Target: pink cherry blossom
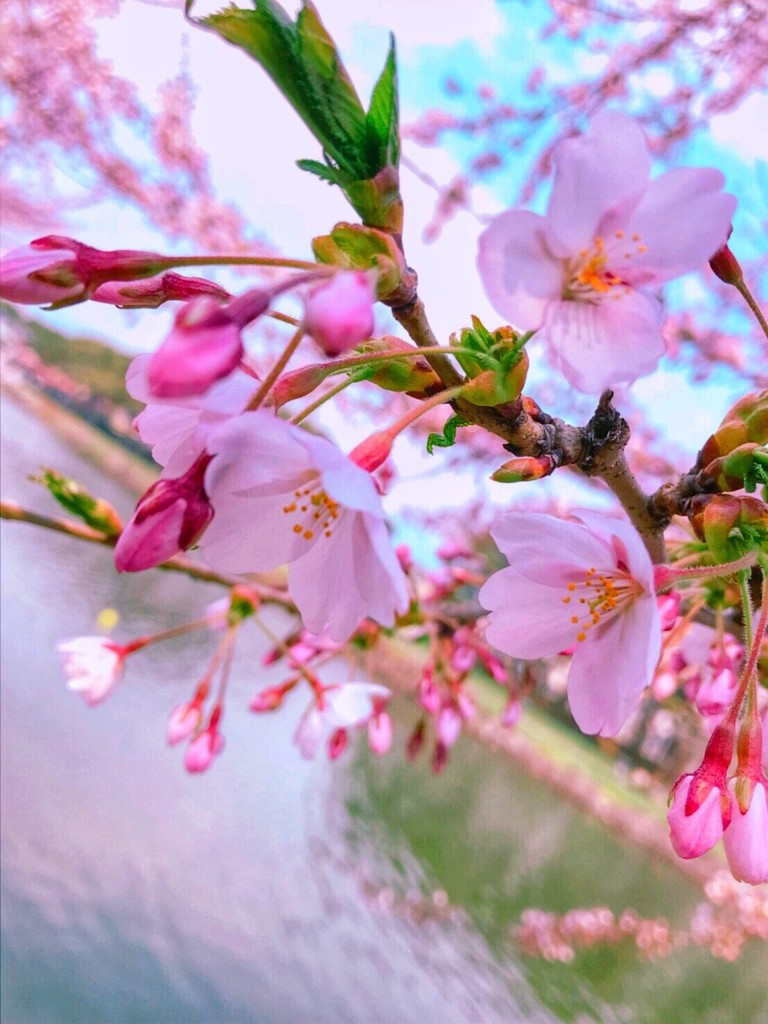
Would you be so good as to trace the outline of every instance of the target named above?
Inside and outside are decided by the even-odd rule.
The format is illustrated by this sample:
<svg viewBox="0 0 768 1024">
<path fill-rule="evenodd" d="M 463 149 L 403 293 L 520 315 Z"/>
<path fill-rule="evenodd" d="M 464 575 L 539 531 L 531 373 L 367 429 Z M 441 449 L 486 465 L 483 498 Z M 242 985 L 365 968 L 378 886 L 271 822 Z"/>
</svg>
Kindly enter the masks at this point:
<svg viewBox="0 0 768 1024">
<path fill-rule="evenodd" d="M 768 883 L 768 781 L 764 777 L 755 783 L 746 810 L 742 809 L 738 795 L 737 781 L 733 778 L 729 783 L 729 789 L 733 797 L 733 814 L 729 825 L 724 834 L 724 847 L 732 874 L 736 879 L 753 884 Z"/>
<path fill-rule="evenodd" d="M 206 445 L 214 457 L 206 474 L 205 487 L 216 513 L 200 544 L 204 559 L 216 570 L 240 573 L 267 571 L 283 564 L 289 564 L 289 589 L 307 629 L 316 634 L 326 633 L 333 641 L 344 641 L 368 615 L 385 626 L 393 626 L 396 612 L 404 612 L 409 604 L 405 578 L 390 543 L 379 494 L 371 476 L 329 442 L 278 419 L 265 411 L 254 411 L 224 423 L 212 432 Z"/>
<path fill-rule="evenodd" d="M 191 735 L 199 726 L 202 715 L 202 701 L 193 699 L 192 701 L 181 703 L 172 710 L 167 723 L 167 740 L 170 745 L 174 745 Z"/>
<path fill-rule="evenodd" d="M 665 350 L 660 332 L 662 309 L 654 291 L 660 284 L 700 267 L 726 239 L 736 199 L 721 192 L 724 179 L 718 170 L 706 168 L 677 168 L 649 181 L 650 159 L 642 129 L 622 113 L 604 111 L 596 115 L 587 134 L 562 142 L 556 152 L 556 174 L 546 216 L 515 208 L 496 217 L 481 236 L 478 264 L 484 287 L 494 307 L 520 329 L 538 331 L 537 337 L 548 343 L 569 383 L 590 394 L 622 382 L 629 382 L 652 371 Z"/>
<path fill-rule="evenodd" d="M 151 446 L 153 459 L 165 469 L 165 477 L 179 477 L 191 467 L 205 449 L 207 439 L 213 429 L 230 418 L 242 412 L 257 386 L 253 378 L 243 370 L 236 370 L 233 374 L 218 382 L 203 395 L 169 399 L 158 398 L 150 394 L 147 374 L 150 354 L 142 354 L 132 361 L 126 376 L 126 389 L 130 395 L 148 406 L 134 419 L 134 425 L 143 441 Z"/>
<path fill-rule="evenodd" d="M 377 754 L 384 754 L 390 749 L 393 736 L 393 729 L 391 717 L 387 711 L 383 709 L 371 717 L 368 722 L 368 740 L 371 751 Z"/>
<path fill-rule="evenodd" d="M 109 693 L 122 675 L 127 650 L 103 637 L 95 636 L 86 636 L 60 641 L 56 646 L 69 689 L 82 693 L 85 702 L 92 706 L 101 702 Z"/>
<path fill-rule="evenodd" d="M 313 758 L 322 745 L 338 731 L 363 726 L 370 722 L 374 716 L 380 715 L 383 704 L 391 695 L 391 691 L 385 687 L 375 683 L 349 682 L 324 688 L 321 696 L 315 699 L 301 718 L 293 739 L 305 759 Z"/>
<path fill-rule="evenodd" d="M 308 296 L 305 304 L 304 327 L 327 356 L 337 356 L 371 337 L 374 329 L 373 308 L 375 295 L 369 274 L 363 271 L 339 272 L 328 282 L 315 287 Z"/>
<path fill-rule="evenodd" d="M 141 571 L 160 564 L 194 544 L 213 517 L 213 509 L 205 492 L 203 482 L 206 469 L 212 458 L 204 452 L 183 475 L 177 478 L 170 478 L 164 475 L 150 487 L 140 499 L 132 517 L 121 533 L 115 548 L 115 564 L 118 571 Z"/>
<path fill-rule="evenodd" d="M 489 643 L 512 657 L 535 659 L 574 648 L 568 682 L 568 697 L 572 715 L 583 732 L 614 736 L 638 702 L 642 690 L 651 682 L 659 659 L 661 634 L 651 561 L 636 531 L 626 522 L 595 512 L 578 511 L 579 522 L 561 520 L 542 513 L 507 513 L 499 518 L 491 534 L 511 566 L 493 574 L 478 594 L 481 604 L 492 612 L 486 634 Z"/>
<path fill-rule="evenodd" d="M 723 792 L 718 786 L 700 782 L 694 786 L 697 781 L 696 773 L 681 777 L 673 791 L 672 803 L 667 815 L 671 843 L 677 855 L 684 859 L 691 859 L 702 855 L 713 847 L 723 834 Z"/>
<path fill-rule="evenodd" d="M 224 737 L 217 731 L 209 728 L 192 740 L 185 751 L 184 764 L 187 771 L 191 773 L 199 773 L 208 769 L 213 761 L 222 751 L 225 745 Z"/>
</svg>

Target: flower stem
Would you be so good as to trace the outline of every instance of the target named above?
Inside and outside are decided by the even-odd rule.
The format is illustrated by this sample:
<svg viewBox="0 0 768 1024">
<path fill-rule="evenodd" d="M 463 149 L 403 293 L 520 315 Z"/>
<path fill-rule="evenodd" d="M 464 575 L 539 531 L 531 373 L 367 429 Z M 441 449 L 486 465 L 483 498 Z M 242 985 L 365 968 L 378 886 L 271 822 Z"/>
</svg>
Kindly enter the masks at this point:
<svg viewBox="0 0 768 1024">
<path fill-rule="evenodd" d="M 749 552 L 741 558 L 731 562 L 718 564 L 711 566 L 701 566 L 689 568 L 678 567 L 671 565 L 656 565 L 654 573 L 657 592 L 661 592 L 678 582 L 700 579 L 710 579 L 728 576 L 750 568 L 758 561 L 755 552 Z"/>
<path fill-rule="evenodd" d="M 330 270 L 327 266 L 317 262 L 270 257 L 242 256 L 212 256 L 195 256 L 167 257 L 158 261 L 158 265 L 164 269 L 169 269 L 174 267 L 195 266 L 256 266 L 317 271 Z"/>
<path fill-rule="evenodd" d="M 297 348 L 304 336 L 304 325 L 300 324 L 281 355 L 276 362 L 271 370 L 247 405 L 245 411 L 252 411 L 259 408 Z"/>
<path fill-rule="evenodd" d="M 734 284 L 734 285 L 742 296 L 752 312 L 764 334 L 768 339 L 768 322 L 761 309 L 743 278 Z"/>
<path fill-rule="evenodd" d="M 350 378 L 346 378 L 332 387 L 309 405 L 297 415 L 292 418 L 291 423 L 297 425 L 323 405 L 348 387 L 356 382 Z"/>
</svg>

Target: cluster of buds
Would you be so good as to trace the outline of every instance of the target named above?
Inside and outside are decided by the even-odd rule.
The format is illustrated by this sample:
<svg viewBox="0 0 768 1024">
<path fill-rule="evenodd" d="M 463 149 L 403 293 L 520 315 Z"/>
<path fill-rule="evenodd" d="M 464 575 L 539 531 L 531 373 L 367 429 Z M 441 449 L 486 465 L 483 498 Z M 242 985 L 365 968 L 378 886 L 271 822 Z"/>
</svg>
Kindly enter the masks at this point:
<svg viewBox="0 0 768 1024">
<path fill-rule="evenodd" d="M 707 440 L 698 454 L 696 468 L 702 485 L 706 490 L 731 491 L 743 488 L 750 492 L 754 491 L 758 484 L 768 484 L 768 391 L 750 393 L 738 401 L 726 414 L 718 428 Z"/>
<path fill-rule="evenodd" d="M 684 775 L 673 786 L 668 817 L 671 842 L 677 854 L 686 859 L 700 856 L 712 848 L 722 837 L 731 872 L 736 879 L 755 884 L 768 882 L 768 782 L 762 757 L 763 743 L 763 724 L 756 714 L 749 714 L 736 729 L 733 715 L 729 715 L 713 730 L 701 765 L 692 773 Z M 735 748 L 737 756 L 736 769 L 730 772 Z"/>
<path fill-rule="evenodd" d="M 520 397 L 528 374 L 529 360 L 524 346 L 532 334 L 518 335 L 511 327 L 505 326 L 493 332 L 488 331 L 477 317 L 472 317 L 473 326 L 451 337 L 451 344 L 463 350 L 456 357 L 470 381 L 462 393 L 462 397 L 478 406 L 495 406 L 516 402 Z"/>
<path fill-rule="evenodd" d="M 753 550 L 761 550 L 768 553 L 768 504 L 760 499 L 750 495 L 716 494 L 712 495 L 699 495 L 691 499 L 689 517 L 692 526 L 698 538 L 706 544 L 713 557 L 720 563 L 735 561 Z"/>
</svg>

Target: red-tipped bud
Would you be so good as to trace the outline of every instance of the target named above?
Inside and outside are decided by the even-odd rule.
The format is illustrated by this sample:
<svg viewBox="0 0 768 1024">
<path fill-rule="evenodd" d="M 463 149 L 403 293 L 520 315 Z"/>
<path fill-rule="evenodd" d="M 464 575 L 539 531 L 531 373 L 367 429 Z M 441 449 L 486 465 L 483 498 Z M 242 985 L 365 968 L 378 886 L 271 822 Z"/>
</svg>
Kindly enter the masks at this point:
<svg viewBox="0 0 768 1024">
<path fill-rule="evenodd" d="M 718 249 L 709 261 L 711 268 L 717 277 L 725 283 L 736 286 L 743 282 L 743 273 L 738 261 L 726 243 Z"/>
<path fill-rule="evenodd" d="M 328 757 L 333 760 L 338 758 L 346 750 L 348 743 L 348 733 L 346 729 L 342 727 L 338 727 L 331 735 L 328 742 Z"/>
<path fill-rule="evenodd" d="M 286 403 L 309 395 L 326 379 L 333 369 L 333 364 L 319 364 L 306 366 L 281 376 L 275 384 L 271 393 L 271 400 L 276 409 L 281 408 Z"/>
<path fill-rule="evenodd" d="M 350 453 L 349 458 L 361 468 L 369 472 L 373 472 L 381 466 L 390 455 L 392 446 L 392 438 L 388 431 L 381 431 L 371 435 L 363 441 Z"/>
<path fill-rule="evenodd" d="M 492 474 L 491 479 L 497 482 L 507 483 L 526 482 L 543 478 L 552 474 L 559 464 L 560 460 L 553 454 L 536 457 L 523 456 L 514 458 L 505 463 Z"/>
</svg>

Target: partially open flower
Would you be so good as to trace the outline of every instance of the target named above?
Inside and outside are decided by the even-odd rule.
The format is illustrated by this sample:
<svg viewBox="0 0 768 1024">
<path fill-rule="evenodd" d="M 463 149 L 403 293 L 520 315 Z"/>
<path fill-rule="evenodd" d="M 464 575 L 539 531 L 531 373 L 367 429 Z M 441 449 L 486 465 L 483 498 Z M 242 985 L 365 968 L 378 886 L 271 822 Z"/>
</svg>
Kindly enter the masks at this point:
<svg viewBox="0 0 768 1024">
<path fill-rule="evenodd" d="M 96 705 L 105 698 L 115 685 L 122 675 L 127 650 L 104 637 L 94 636 L 85 636 L 58 642 L 56 649 L 61 657 L 62 669 L 68 680 L 67 684 L 69 689 L 80 692 L 88 705 Z"/>
<path fill-rule="evenodd" d="M 325 740 L 334 739 L 329 751 L 332 756 L 338 756 L 346 746 L 346 733 L 348 729 L 366 725 L 376 716 L 381 715 L 384 704 L 392 694 L 386 687 L 374 683 L 351 682 L 326 687 L 304 714 L 295 733 L 294 740 L 304 758 L 313 758 Z"/>
</svg>

